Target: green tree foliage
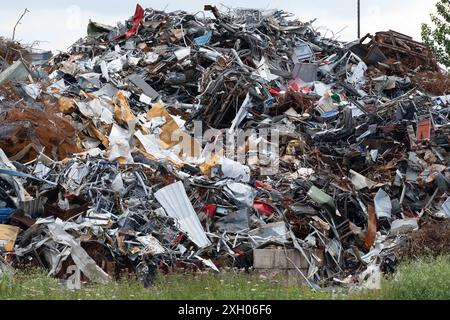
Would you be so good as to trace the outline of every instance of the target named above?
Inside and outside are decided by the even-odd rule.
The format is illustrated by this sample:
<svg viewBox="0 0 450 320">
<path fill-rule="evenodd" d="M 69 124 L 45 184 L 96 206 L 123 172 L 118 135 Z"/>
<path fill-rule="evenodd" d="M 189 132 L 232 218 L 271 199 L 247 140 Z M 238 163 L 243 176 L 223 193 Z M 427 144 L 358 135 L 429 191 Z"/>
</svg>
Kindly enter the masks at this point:
<svg viewBox="0 0 450 320">
<path fill-rule="evenodd" d="M 439 0 L 436 5 L 437 10 L 437 14 L 431 14 L 431 19 L 435 27 L 433 28 L 426 24 L 422 24 L 422 38 L 425 43 L 431 46 L 434 50 L 437 57 L 438 61 L 444 65 L 448 68 L 450 68 L 450 0 Z"/>
</svg>

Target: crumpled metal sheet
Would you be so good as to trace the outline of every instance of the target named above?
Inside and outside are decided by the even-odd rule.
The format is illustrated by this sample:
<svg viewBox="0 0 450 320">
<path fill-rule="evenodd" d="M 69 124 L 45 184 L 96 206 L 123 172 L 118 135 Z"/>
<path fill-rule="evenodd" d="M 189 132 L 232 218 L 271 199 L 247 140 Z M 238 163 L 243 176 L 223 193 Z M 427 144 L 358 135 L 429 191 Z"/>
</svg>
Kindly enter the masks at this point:
<svg viewBox="0 0 450 320">
<path fill-rule="evenodd" d="M 62 262 L 70 256 L 76 265 L 83 273 L 87 277 L 92 281 L 101 283 L 105 283 L 110 280 L 110 276 L 102 270 L 81 246 L 79 239 L 76 239 L 65 230 L 67 227 L 64 222 L 58 219 L 49 218 L 47 219 L 40 219 L 36 222 L 34 230 L 43 229 L 48 232 L 48 238 L 45 238 L 36 243 L 32 243 L 29 247 L 23 250 L 16 250 L 16 252 L 19 256 L 24 255 L 27 251 L 39 248 L 44 245 L 46 246 L 45 254 L 51 265 L 50 275 L 54 275 L 60 271 Z M 56 244 L 63 246 L 63 250 L 59 251 L 53 246 L 48 243 L 49 239 Z M 29 235 L 33 230 L 29 229 Z"/>
<path fill-rule="evenodd" d="M 181 228 L 188 233 L 188 235 L 200 248 L 208 246 L 212 243 L 210 241 L 207 237 L 195 211 L 186 193 L 184 186 L 182 182 L 178 182 L 161 189 L 155 193 L 155 196 L 158 201 L 164 208 L 169 216 L 176 218 L 179 223 Z"/>
</svg>

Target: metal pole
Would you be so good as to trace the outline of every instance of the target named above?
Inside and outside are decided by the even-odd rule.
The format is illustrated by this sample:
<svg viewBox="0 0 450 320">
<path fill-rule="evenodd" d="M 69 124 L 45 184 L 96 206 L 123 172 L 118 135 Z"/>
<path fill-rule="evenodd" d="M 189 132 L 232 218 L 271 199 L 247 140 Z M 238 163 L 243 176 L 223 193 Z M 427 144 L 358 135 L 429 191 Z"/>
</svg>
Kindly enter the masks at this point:
<svg viewBox="0 0 450 320">
<path fill-rule="evenodd" d="M 358 39 L 362 38 L 361 37 L 361 21 L 360 16 L 361 18 L 360 13 L 360 0 L 357 0 L 357 21 L 358 27 L 357 25 L 358 33 Z"/>
</svg>

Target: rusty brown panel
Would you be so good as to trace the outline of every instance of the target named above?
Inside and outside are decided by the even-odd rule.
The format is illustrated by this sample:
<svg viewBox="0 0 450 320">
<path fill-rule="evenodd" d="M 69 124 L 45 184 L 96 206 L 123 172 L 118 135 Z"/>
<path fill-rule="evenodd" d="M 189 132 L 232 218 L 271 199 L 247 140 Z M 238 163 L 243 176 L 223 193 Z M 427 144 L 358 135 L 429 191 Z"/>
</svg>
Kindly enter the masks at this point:
<svg viewBox="0 0 450 320">
<path fill-rule="evenodd" d="M 69 200 L 70 205 L 76 205 L 76 207 L 72 209 L 64 210 L 60 209 L 57 203 L 58 201 L 58 193 L 61 191 L 57 189 L 53 189 L 43 194 L 43 197 L 47 197 L 47 202 L 44 206 L 44 216 L 46 217 L 53 216 L 65 221 L 75 216 L 87 211 L 89 208 L 89 202 L 81 197 L 73 195 L 65 195 L 65 198 Z"/>
<path fill-rule="evenodd" d="M 369 205 L 368 208 L 368 227 L 365 239 L 364 246 L 366 250 L 370 250 L 374 243 L 376 238 L 377 228 L 377 219 L 375 211 L 375 207 L 373 205 Z"/>
<path fill-rule="evenodd" d="M 28 217 L 24 215 L 23 211 L 19 210 L 16 210 L 10 217 L 10 224 L 19 227 L 24 230 L 28 229 L 35 224 L 35 220 Z"/>
<path fill-rule="evenodd" d="M 13 157 L 32 143 L 39 150 L 44 149 L 44 153 L 51 158 L 55 160 L 62 160 L 71 155 L 80 151 L 76 143 L 78 137 L 77 132 L 68 120 L 55 114 L 27 106 L 22 107 L 0 108 L 0 133 L 2 137 L 0 141 L 0 146 L 5 152 L 8 157 Z M 37 155 L 36 148 L 30 148 L 30 150 L 19 160 L 24 163 L 28 162 L 35 159 Z"/>
</svg>

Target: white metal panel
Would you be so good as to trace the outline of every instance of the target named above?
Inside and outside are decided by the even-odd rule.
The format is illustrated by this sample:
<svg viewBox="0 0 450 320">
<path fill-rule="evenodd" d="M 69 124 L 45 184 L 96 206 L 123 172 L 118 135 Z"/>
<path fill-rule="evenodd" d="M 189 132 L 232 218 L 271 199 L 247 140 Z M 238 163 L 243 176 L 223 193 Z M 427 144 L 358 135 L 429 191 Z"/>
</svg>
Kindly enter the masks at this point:
<svg viewBox="0 0 450 320">
<path fill-rule="evenodd" d="M 158 201 L 164 208 L 169 216 L 178 220 L 179 223 L 182 230 L 186 232 L 191 240 L 197 245 L 202 248 L 211 245 L 211 243 L 207 237 L 204 230 L 194 209 L 186 193 L 184 186 L 182 182 L 178 182 L 161 189 L 155 193 L 155 196 Z"/>
</svg>

